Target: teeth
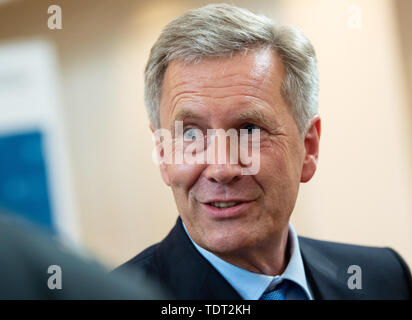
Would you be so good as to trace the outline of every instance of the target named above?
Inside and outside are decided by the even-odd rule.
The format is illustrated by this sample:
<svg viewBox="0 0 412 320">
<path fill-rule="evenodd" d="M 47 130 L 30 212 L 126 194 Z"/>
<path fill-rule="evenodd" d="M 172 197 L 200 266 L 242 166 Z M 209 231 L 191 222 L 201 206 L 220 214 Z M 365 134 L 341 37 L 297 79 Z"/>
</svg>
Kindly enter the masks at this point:
<svg viewBox="0 0 412 320">
<path fill-rule="evenodd" d="M 232 207 L 240 203 L 241 202 L 211 202 L 210 205 L 211 205 L 218 208 L 225 208 Z"/>
</svg>

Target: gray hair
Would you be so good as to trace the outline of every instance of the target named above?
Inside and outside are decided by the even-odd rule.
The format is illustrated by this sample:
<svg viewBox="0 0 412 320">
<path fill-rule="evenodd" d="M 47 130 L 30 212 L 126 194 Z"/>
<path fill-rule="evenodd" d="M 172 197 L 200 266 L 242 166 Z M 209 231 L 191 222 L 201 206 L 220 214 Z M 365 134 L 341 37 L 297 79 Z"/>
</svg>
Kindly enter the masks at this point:
<svg viewBox="0 0 412 320">
<path fill-rule="evenodd" d="M 197 62 L 203 58 L 231 56 L 238 53 L 257 48 L 269 48 L 274 50 L 284 65 L 285 71 L 285 77 L 282 84 L 281 92 L 283 97 L 290 108 L 301 134 L 305 133 L 312 117 L 317 114 L 318 102 L 318 72 L 315 51 L 309 40 L 296 28 L 288 26 L 276 26 L 272 20 L 264 16 L 257 15 L 245 9 L 226 4 L 211 4 L 203 7 L 191 10 L 173 20 L 165 27 L 151 50 L 150 56 L 145 69 L 145 102 L 151 124 L 156 129 L 160 128 L 160 102 L 163 78 L 169 64 L 173 59 L 185 62 Z"/>
</svg>

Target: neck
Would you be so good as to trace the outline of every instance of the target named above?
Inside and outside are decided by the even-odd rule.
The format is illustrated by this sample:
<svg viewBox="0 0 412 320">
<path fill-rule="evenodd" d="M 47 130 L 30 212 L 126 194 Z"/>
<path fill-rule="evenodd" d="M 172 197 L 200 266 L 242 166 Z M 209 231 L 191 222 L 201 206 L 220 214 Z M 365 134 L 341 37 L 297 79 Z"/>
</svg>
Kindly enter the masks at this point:
<svg viewBox="0 0 412 320">
<path fill-rule="evenodd" d="M 290 257 L 290 241 L 288 241 L 288 235 L 289 229 L 287 224 L 287 228 L 278 234 L 267 240 L 252 247 L 240 250 L 234 253 L 226 254 L 215 253 L 218 257 L 231 264 L 251 272 L 273 276 L 282 274 L 287 267 Z"/>
</svg>

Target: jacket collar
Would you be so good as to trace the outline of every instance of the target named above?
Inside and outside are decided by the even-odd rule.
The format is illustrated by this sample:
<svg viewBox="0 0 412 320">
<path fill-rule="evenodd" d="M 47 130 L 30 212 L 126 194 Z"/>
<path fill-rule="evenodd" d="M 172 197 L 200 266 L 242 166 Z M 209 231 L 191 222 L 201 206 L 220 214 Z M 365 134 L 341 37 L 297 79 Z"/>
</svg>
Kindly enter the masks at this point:
<svg viewBox="0 0 412 320">
<path fill-rule="evenodd" d="M 166 275 L 164 281 L 169 284 L 170 288 L 177 299 L 220 300 L 228 299 L 229 300 L 238 300 L 242 298 L 239 295 L 220 274 L 195 248 L 186 234 L 183 228 L 180 216 L 174 227 L 168 235 L 160 244 L 156 259 L 160 262 L 161 274 Z"/>
<path fill-rule="evenodd" d="M 348 289 L 347 280 L 349 275 L 347 273 L 346 269 L 338 264 L 325 254 L 323 252 L 321 244 L 321 241 L 316 240 L 303 237 L 299 237 L 299 241 L 303 260 L 305 267 L 309 283 L 310 283 L 315 300 L 322 300 L 326 299 L 330 300 L 345 299 L 354 299 L 353 291 Z"/>
<path fill-rule="evenodd" d="M 168 235 L 159 245 L 159 249 L 156 253 L 161 274 L 165 275 L 163 280 L 169 284 L 174 294 L 177 299 L 222 300 L 220 299 L 237 300 L 242 298 L 225 279 L 220 274 L 196 249 L 191 242 L 183 228 L 180 216 L 175 225 Z M 350 290 L 342 290 L 347 287 L 346 281 L 347 276 L 336 264 L 323 253 L 317 241 L 303 237 L 298 237 L 301 252 L 306 274 L 311 287 L 314 299 L 334 299 L 351 298 Z M 342 296 L 343 292 L 348 292 L 347 297 Z"/>
</svg>

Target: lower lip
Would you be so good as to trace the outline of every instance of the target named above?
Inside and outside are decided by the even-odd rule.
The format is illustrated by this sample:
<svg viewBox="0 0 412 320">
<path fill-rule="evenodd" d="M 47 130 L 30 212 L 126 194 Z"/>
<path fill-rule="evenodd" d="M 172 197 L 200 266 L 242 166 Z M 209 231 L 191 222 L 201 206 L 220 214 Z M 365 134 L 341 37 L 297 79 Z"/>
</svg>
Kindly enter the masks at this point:
<svg viewBox="0 0 412 320">
<path fill-rule="evenodd" d="M 251 204 L 251 201 L 247 202 L 243 202 L 235 206 L 226 208 L 218 208 L 208 204 L 202 203 L 202 205 L 207 213 L 213 217 L 214 218 L 232 218 L 237 217 L 245 213 Z"/>
</svg>

